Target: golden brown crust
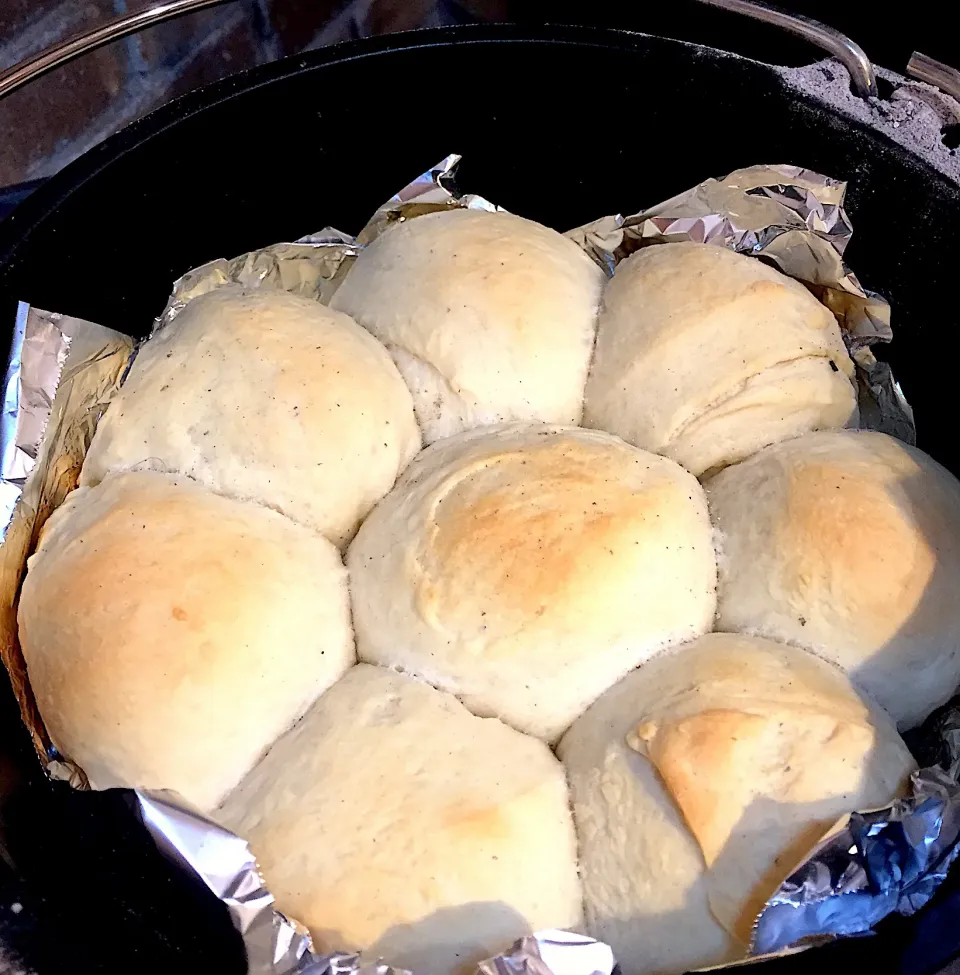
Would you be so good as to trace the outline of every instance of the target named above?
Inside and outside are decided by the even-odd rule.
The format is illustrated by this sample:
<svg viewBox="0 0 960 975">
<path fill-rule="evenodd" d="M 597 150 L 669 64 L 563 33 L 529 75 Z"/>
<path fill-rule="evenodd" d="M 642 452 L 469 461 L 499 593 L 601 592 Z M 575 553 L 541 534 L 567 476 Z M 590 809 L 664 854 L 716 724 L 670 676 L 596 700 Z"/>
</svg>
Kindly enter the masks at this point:
<svg viewBox="0 0 960 975">
<path fill-rule="evenodd" d="M 708 481 L 706 487 L 721 549 L 718 624 L 721 629 L 751 632 L 805 647 L 845 668 L 857 684 L 894 715 L 902 728 L 911 727 L 949 697 L 960 678 L 960 609 L 952 595 L 960 572 L 960 482 L 921 451 L 877 432 L 836 431 L 813 434 L 770 447 Z"/>
<path fill-rule="evenodd" d="M 57 747 L 82 767 L 95 787 L 123 786 L 175 789 L 202 808 L 209 809 L 238 781 L 266 746 L 354 661 L 345 575 L 338 553 L 329 542 L 267 509 L 211 495 L 189 481 L 146 472 L 110 476 L 96 488 L 79 490 L 49 519 L 38 551 L 31 560 L 19 608 L 20 635 L 30 679 L 47 726 Z"/>
<path fill-rule="evenodd" d="M 552 741 L 605 688 L 654 652 L 707 631 L 713 621 L 715 560 L 702 489 L 693 477 L 667 459 L 638 450 L 604 433 L 534 424 L 514 424 L 474 431 L 438 443 L 424 451 L 365 523 L 347 553 L 359 655 L 368 662 L 400 667 L 456 694 L 475 712 L 495 716 L 524 731 Z"/>
<path fill-rule="evenodd" d="M 653 659 L 609 689 L 569 730 L 558 746 L 573 788 L 588 931 L 611 942 L 624 971 L 632 975 L 720 964 L 732 951 L 716 930 L 716 920 L 746 945 L 757 910 L 815 840 L 844 812 L 883 804 L 897 793 L 914 763 L 887 715 L 858 696 L 842 672 L 799 649 L 744 635 L 713 633 Z M 638 933 L 646 929 L 660 932 L 655 952 Z M 694 837 L 697 857 L 685 846 Z"/>
<path fill-rule="evenodd" d="M 81 484 L 94 486 L 109 472 L 144 469 L 186 474 L 217 493 L 266 505 L 323 534 L 340 547 L 347 543 L 370 508 L 386 493 L 421 445 L 410 393 L 383 346 L 347 316 L 296 295 L 268 289 L 252 291 L 226 286 L 193 299 L 177 317 L 141 348 L 120 391 L 101 420 L 82 469 Z"/>
<path fill-rule="evenodd" d="M 756 259 L 714 245 L 679 243 L 643 248 L 620 263 L 605 291 L 599 318 L 596 352 L 586 387 L 584 421 L 587 426 L 607 430 L 636 445 L 671 457 L 697 475 L 740 461 L 765 445 L 812 430 L 856 425 L 856 403 L 852 364 L 833 315 L 802 285 Z"/>
<path fill-rule="evenodd" d="M 332 306 L 353 316 L 388 347 L 412 392 L 426 444 L 478 426 L 521 420 L 574 424 L 581 420 L 584 387 L 596 329 L 596 314 L 605 275 L 575 243 L 544 226 L 511 214 L 460 208 L 426 214 L 394 225 L 365 248 L 332 299 Z"/>
<path fill-rule="evenodd" d="M 322 950 L 359 949 L 415 971 L 457 972 L 503 949 L 522 934 L 545 927 L 578 928 L 582 919 L 575 842 L 563 769 L 546 746 L 491 719 L 476 718 L 450 696 L 385 669 L 360 664 L 323 695 L 294 730 L 280 739 L 216 814 L 227 826 L 248 837 L 280 909 L 307 923 Z"/>
</svg>

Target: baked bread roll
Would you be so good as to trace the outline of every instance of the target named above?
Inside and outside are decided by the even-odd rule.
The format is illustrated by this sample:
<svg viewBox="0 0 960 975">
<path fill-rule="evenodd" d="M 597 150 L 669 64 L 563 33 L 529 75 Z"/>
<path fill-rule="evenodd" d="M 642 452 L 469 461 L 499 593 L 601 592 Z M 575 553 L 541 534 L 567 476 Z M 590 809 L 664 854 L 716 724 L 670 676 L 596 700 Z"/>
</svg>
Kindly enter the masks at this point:
<svg viewBox="0 0 960 975">
<path fill-rule="evenodd" d="M 330 303 L 370 329 L 388 348 L 410 388 L 426 443 L 478 426 L 513 420 L 532 420 L 576 424 L 581 420 L 584 385 L 593 345 L 603 273 L 572 240 L 536 223 L 510 214 L 458 209 L 424 215 L 395 225 L 371 243 L 358 258 Z"/>
<path fill-rule="evenodd" d="M 570 779 L 578 838 L 587 932 L 611 945 L 625 975 L 668 975 L 728 961 L 744 953 L 755 917 L 772 892 L 838 818 L 846 812 L 885 804 L 898 792 L 914 763 L 887 715 L 858 696 L 842 673 L 805 651 L 747 636 L 715 633 L 652 660 L 620 681 L 587 710 L 561 740 L 558 751 Z"/>
<path fill-rule="evenodd" d="M 278 741 L 216 814 L 227 827 L 248 839 L 280 910 L 308 924 L 320 950 L 362 949 L 369 958 L 430 975 L 473 970 L 473 964 L 506 948 L 518 937 L 545 927 L 576 928 L 582 923 L 581 892 L 577 873 L 576 848 L 563 769 L 545 745 L 494 720 L 476 718 L 450 696 L 390 671 L 360 664 L 323 695 L 299 725 Z"/>
<path fill-rule="evenodd" d="M 174 789 L 203 810 L 211 810 L 253 765 L 264 749 L 355 661 L 345 573 L 337 550 L 323 538 L 268 509 L 211 494 L 187 480 L 145 471 L 108 476 L 97 488 L 76 490 L 46 523 L 37 552 L 30 558 L 19 606 L 20 638 L 29 676 L 45 725 L 58 749 L 83 767 L 95 789 L 119 786 Z"/>
<path fill-rule="evenodd" d="M 856 425 L 857 415 L 854 368 L 833 315 L 802 285 L 760 261 L 711 244 L 678 243 L 644 248 L 622 262 L 605 289 L 599 321 L 596 352 L 586 390 L 584 425 L 607 430 L 640 447 L 670 456 L 696 475 L 737 462 L 765 446 L 809 431 Z"/>
<path fill-rule="evenodd" d="M 383 347 L 355 322 L 308 299 L 276 290 L 245 290 L 231 285 L 193 299 L 174 320 L 141 348 L 123 386 L 101 420 L 83 466 L 80 484 L 94 486 L 109 472 L 142 468 L 187 474 L 212 490 L 227 496 L 258 501 L 319 532 L 338 545 L 346 544 L 369 509 L 390 489 L 399 472 L 421 447 L 409 392 Z"/>
<path fill-rule="evenodd" d="M 704 495 L 696 480 L 676 464 L 600 432 L 540 425 L 516 424 L 467 432 L 424 450 L 363 525 L 346 555 L 360 659 L 411 673 L 457 696 L 476 714 L 498 717 L 520 730 L 552 742 L 607 687 L 657 651 L 709 631 L 715 612 L 715 559 Z"/>
<path fill-rule="evenodd" d="M 721 547 L 718 628 L 755 633 L 805 647 L 845 669 L 857 685 L 890 712 L 903 730 L 915 725 L 953 695 L 960 679 L 960 605 L 956 597 L 960 568 L 960 482 L 924 453 L 881 433 L 851 431 L 814 434 L 768 448 L 708 481 L 708 493 Z"/>
</svg>

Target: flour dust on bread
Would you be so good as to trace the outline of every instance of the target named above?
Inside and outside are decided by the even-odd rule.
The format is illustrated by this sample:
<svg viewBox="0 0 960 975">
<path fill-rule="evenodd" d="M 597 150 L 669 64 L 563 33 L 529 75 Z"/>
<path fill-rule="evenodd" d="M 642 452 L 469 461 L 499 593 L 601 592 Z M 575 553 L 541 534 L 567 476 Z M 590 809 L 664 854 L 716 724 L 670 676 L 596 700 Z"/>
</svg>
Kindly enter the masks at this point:
<svg viewBox="0 0 960 975">
<path fill-rule="evenodd" d="M 338 551 L 324 538 L 260 505 L 219 497 L 186 479 L 146 471 L 107 476 L 98 487 L 77 489 L 47 522 L 38 549 L 29 562 L 18 611 L 20 639 L 29 677 L 43 720 L 57 748 L 83 768 L 95 788 L 130 787 L 173 789 L 204 810 L 214 807 L 278 735 L 282 734 L 355 660 L 345 573 Z"/>
<path fill-rule="evenodd" d="M 474 717 L 454 698 L 389 670 L 360 664 L 326 692 L 293 730 L 279 740 L 215 815 L 227 827 L 248 838 L 279 908 L 309 926 L 319 950 L 362 950 L 367 958 L 431 975 L 473 971 L 476 963 L 509 947 L 515 939 L 542 928 L 576 929 L 582 924 L 582 902 L 576 862 L 576 847 L 563 768 L 545 745 L 494 720 Z"/>
<path fill-rule="evenodd" d="M 750 632 L 806 647 L 843 668 L 862 689 L 887 709 L 905 730 L 917 724 L 952 696 L 960 680 L 960 605 L 955 597 L 960 574 L 960 481 L 921 451 L 886 435 L 866 430 L 816 433 L 770 447 L 707 481 L 707 492 L 722 551 L 719 591 L 718 628 Z"/>
<path fill-rule="evenodd" d="M 586 388 L 584 425 L 615 433 L 634 445 L 672 457 L 696 475 L 737 462 L 765 446 L 810 431 L 856 425 L 857 413 L 853 366 L 834 316 L 802 285 L 759 260 L 714 245 L 679 243 L 645 247 L 620 263 L 605 290 L 599 319 L 596 351 Z"/>
<path fill-rule="evenodd" d="M 887 714 L 858 695 L 842 672 L 804 650 L 743 635 L 714 633 L 649 661 L 610 689 L 567 731 L 558 748 L 571 784 L 588 934 L 610 943 L 625 975 L 670 975 L 727 961 L 744 955 L 755 917 L 777 885 L 843 813 L 883 805 L 900 792 L 915 764 Z"/>
<path fill-rule="evenodd" d="M 694 477 L 670 460 L 637 449 L 606 433 L 538 424 L 513 424 L 475 430 L 435 443 L 422 452 L 362 526 L 346 554 L 360 659 L 406 671 L 459 696 L 474 713 L 497 716 L 514 727 L 552 742 L 606 688 L 653 653 L 708 632 L 714 619 L 716 564 L 704 494 Z"/>
<path fill-rule="evenodd" d="M 318 531 L 341 547 L 422 445 L 409 392 L 383 346 L 350 318 L 305 298 L 273 289 L 249 290 L 228 285 L 193 299 L 175 319 L 141 348 L 120 391 L 100 421 L 81 473 L 81 485 L 95 485 L 110 471 L 143 468 L 185 474 L 225 496 L 258 501 Z"/>
<path fill-rule="evenodd" d="M 539 224 L 508 213 L 455 209 L 423 215 L 395 225 L 364 248 L 330 304 L 352 316 L 386 344 L 411 390 L 426 444 L 477 426 L 516 420 L 535 420 L 575 425 L 581 421 L 584 384 L 593 347 L 603 272 L 574 242 Z"/>
</svg>

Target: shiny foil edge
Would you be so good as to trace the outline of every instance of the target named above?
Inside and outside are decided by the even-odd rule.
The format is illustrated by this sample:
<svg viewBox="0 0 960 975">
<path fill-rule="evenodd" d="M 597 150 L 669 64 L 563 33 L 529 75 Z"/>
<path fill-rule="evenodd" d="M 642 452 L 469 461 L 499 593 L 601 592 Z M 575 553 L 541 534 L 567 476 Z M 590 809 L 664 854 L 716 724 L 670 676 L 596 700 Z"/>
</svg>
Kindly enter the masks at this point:
<svg viewBox="0 0 960 975">
<path fill-rule="evenodd" d="M 960 706 L 952 702 L 935 721 L 935 740 L 940 754 L 937 762 L 912 773 L 908 793 L 882 808 L 843 816 L 798 867 L 780 885 L 772 895 L 754 925 L 751 950 L 760 956 L 792 946 L 862 933 L 893 912 L 911 916 L 930 900 L 960 852 Z"/>
<path fill-rule="evenodd" d="M 16 616 L 20 588 L 28 559 L 36 546 L 43 523 L 74 487 L 99 416 L 118 388 L 135 345 L 130 337 L 79 318 L 41 310 L 21 302 L 17 311 L 12 349 L 5 374 L 4 459 L 14 457 L 14 467 L 4 467 L 3 492 L 7 518 L 0 548 L 0 654 L 26 726 L 46 771 L 82 787 L 86 781 L 83 771 L 58 756 L 47 733 L 29 683 L 20 644 Z"/>
<path fill-rule="evenodd" d="M 430 212 L 462 207 L 492 211 L 500 209 L 480 196 L 460 193 L 455 186 L 456 171 L 461 159 L 459 154 L 450 154 L 414 179 L 380 206 L 356 237 L 328 227 L 290 242 L 278 243 L 228 259 L 216 259 L 185 273 L 175 282 L 166 306 L 154 325 L 154 332 L 172 322 L 190 300 L 223 286 L 236 286 L 247 289 L 274 287 L 328 304 L 359 252 L 369 243 L 396 223 Z"/>
<path fill-rule="evenodd" d="M 71 337 L 60 325 L 62 317 L 35 309 L 23 302 L 19 302 L 4 382 L 4 400 L 0 432 L 0 542 L 4 538 L 27 479 L 36 465 L 44 435 L 49 422 L 62 371 L 70 349 Z"/>
<path fill-rule="evenodd" d="M 274 288 L 327 303 L 336 285 L 359 249 L 356 239 L 328 226 L 317 233 L 307 235 L 292 242 L 282 242 L 228 259 L 217 259 L 188 271 L 175 281 L 166 305 L 154 324 L 153 333 L 172 322 L 192 299 L 227 285 L 253 290 L 263 287 Z"/>
<path fill-rule="evenodd" d="M 317 953 L 305 928 L 276 910 L 273 896 L 266 887 L 255 858 L 247 842 L 190 806 L 177 794 L 162 790 L 134 790 L 142 823 L 162 853 L 181 868 L 195 874 L 226 907 L 246 949 L 249 975 L 414 975 L 407 970 L 364 958 L 359 953 L 340 951 L 327 954 Z M 508 951 L 481 962 L 476 968 L 477 975 L 612 975 L 615 963 L 611 947 L 586 936 L 560 930 L 546 930 L 518 939 Z"/>
<path fill-rule="evenodd" d="M 885 432 L 909 444 L 916 444 L 916 429 L 913 412 L 889 366 L 872 355 L 869 347 L 892 340 L 891 309 L 886 299 L 863 288 L 842 257 L 854 230 L 843 205 L 847 184 L 807 169 L 785 165 L 765 165 L 736 170 L 722 179 L 709 179 L 665 201 L 625 217 L 615 213 L 568 231 L 567 236 L 581 247 L 611 276 L 620 262 L 641 247 L 688 241 L 722 246 L 748 256 L 760 258 L 806 286 L 834 314 L 855 367 L 857 396 L 862 428 Z"/>
</svg>

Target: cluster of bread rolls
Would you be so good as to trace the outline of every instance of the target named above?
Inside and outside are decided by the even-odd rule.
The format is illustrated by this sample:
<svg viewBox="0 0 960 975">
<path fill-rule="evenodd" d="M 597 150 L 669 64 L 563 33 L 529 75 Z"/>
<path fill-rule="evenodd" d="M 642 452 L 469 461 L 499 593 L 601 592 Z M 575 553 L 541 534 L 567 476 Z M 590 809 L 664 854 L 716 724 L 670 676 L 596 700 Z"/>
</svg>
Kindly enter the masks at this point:
<svg viewBox="0 0 960 975">
<path fill-rule="evenodd" d="M 742 956 L 758 909 L 814 841 L 845 811 L 885 803 L 902 789 L 914 762 L 897 734 L 948 698 L 960 678 L 960 606 L 948 591 L 960 573 L 960 483 L 927 456 L 881 434 L 858 431 L 852 367 L 835 320 L 805 288 L 757 260 L 704 244 L 655 245 L 624 260 L 610 281 L 573 242 L 548 229 L 510 214 L 452 210 L 399 222 L 362 251 L 329 308 L 283 293 L 225 287 L 196 299 L 141 350 L 96 433 L 77 490 L 49 520 L 28 569 L 19 607 L 21 641 L 33 690 L 54 743 L 85 769 L 93 786 L 171 787 L 250 841 L 280 908 L 308 924 L 320 949 L 353 948 L 429 975 L 465 970 L 532 929 L 576 927 L 610 943 L 626 975 L 680 972 Z"/>
</svg>

